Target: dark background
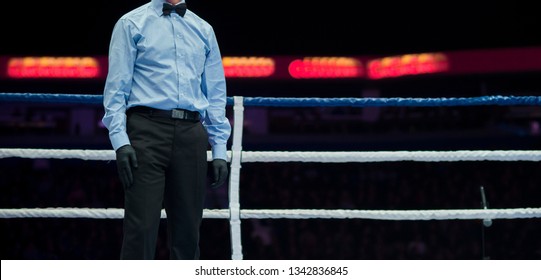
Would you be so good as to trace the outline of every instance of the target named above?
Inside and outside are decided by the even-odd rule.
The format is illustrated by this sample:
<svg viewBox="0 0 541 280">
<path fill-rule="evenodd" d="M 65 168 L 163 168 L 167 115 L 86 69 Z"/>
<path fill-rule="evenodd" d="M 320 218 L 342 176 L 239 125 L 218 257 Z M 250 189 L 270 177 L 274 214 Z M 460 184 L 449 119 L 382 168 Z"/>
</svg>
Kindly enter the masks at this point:
<svg viewBox="0 0 541 280">
<path fill-rule="evenodd" d="M 257 1 L 189 0 L 188 7 L 214 26 L 223 56 L 280 55 L 309 56 L 377 56 L 425 52 L 541 46 L 541 19 L 533 1 L 502 2 L 470 1 L 417 2 L 407 1 Z M 464 209 L 481 208 L 479 186 L 484 185 L 491 208 L 540 207 L 540 162 L 480 162 L 428 163 L 398 162 L 361 164 L 285 163 L 261 163 L 243 164 L 241 175 L 241 209 Z M 247 107 L 243 150 L 349 150 L 353 151 L 412 150 L 541 149 L 539 129 L 540 106 L 474 106 L 470 107 L 382 108 L 374 122 L 359 121 L 364 108 L 270 108 L 262 112 Z M 244 259 L 541 259 L 540 224 L 537 219 L 496 220 L 489 229 L 476 220 L 417 221 L 261 219 L 241 221 Z M 100 0 L 83 2 L 57 1 L 18 4 L 2 8 L 0 19 L 2 30 L 0 56 L 91 56 L 106 55 L 113 25 L 120 16 L 148 1 Z M 366 90 L 376 90 L 380 97 L 472 97 L 486 95 L 541 95 L 540 72 L 522 72 L 449 76 L 433 75 L 380 80 L 314 80 L 306 81 L 228 80 L 228 96 L 361 97 Z M 72 207 L 121 208 L 123 192 L 117 178 L 115 162 L 71 160 L 35 160 L 14 158 L 0 160 L 1 208 Z M 118 259 L 122 229 L 121 220 L 24 218 L 0 220 L 5 237 L 1 240 L 1 259 Z M 103 114 L 101 106 L 82 104 L 1 103 L 0 147 L 43 148 L 111 149 L 106 130 L 98 125 Z M 104 81 L 28 80 L 0 80 L 0 92 L 102 94 Z M 202 259 L 229 259 L 231 255 L 228 220 L 204 219 L 202 227 Z M 227 191 L 225 187 L 208 193 L 207 208 L 227 208 Z M 156 258 L 168 258 L 163 222 Z M 72 120 L 85 117 L 92 133 L 77 129 Z M 257 118 L 266 115 L 268 128 L 265 134 L 257 133 Z"/>
<path fill-rule="evenodd" d="M 539 33 L 541 21 L 534 2 L 526 1 L 499 2 L 495 1 L 447 1 L 443 2 L 415 1 L 352 1 L 348 0 L 318 1 L 297 0 L 293 1 L 254 1 L 192 0 L 187 2 L 189 8 L 214 26 L 223 54 L 228 56 L 247 55 L 372 55 L 469 49 L 526 46 L 533 46 L 541 44 Z M 10 55 L 106 55 L 111 31 L 116 20 L 125 13 L 148 1 L 144 0 L 120 0 L 110 1 L 99 0 L 84 2 L 62 1 L 47 1 L 25 7 L 2 8 L 3 41 L 0 53 Z"/>
</svg>

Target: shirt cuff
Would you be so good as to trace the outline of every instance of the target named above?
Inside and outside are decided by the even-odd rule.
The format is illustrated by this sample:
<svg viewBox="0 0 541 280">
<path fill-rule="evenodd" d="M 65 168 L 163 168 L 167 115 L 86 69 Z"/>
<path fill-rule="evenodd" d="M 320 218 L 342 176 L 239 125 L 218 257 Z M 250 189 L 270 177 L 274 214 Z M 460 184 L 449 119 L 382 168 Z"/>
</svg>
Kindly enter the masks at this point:
<svg viewBox="0 0 541 280">
<path fill-rule="evenodd" d="M 212 146 L 212 151 L 213 159 L 223 159 L 227 161 L 227 149 L 225 144 L 223 144 L 217 145 L 219 144 Z"/>
<path fill-rule="evenodd" d="M 114 150 L 116 151 L 119 148 L 125 145 L 131 144 L 130 143 L 129 138 L 127 134 L 125 133 L 118 133 L 114 135 L 110 135 L 110 140 Z"/>
</svg>

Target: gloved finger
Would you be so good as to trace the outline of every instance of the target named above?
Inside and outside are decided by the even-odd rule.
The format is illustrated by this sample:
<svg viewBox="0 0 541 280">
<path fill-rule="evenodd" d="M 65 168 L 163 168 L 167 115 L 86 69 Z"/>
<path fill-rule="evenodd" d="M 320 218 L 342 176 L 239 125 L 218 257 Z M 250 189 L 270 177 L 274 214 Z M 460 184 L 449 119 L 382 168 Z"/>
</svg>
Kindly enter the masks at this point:
<svg viewBox="0 0 541 280">
<path fill-rule="evenodd" d="M 214 175 L 215 180 L 213 184 L 211 186 L 215 188 L 220 186 L 224 184 L 226 182 L 228 173 L 227 168 L 228 167 L 223 166 L 219 166 L 214 168 L 214 172 L 215 176 Z"/>
<path fill-rule="evenodd" d="M 135 153 L 131 153 L 129 156 L 130 165 L 134 167 L 135 168 L 137 168 L 138 167 L 138 163 L 137 158 Z"/>
<path fill-rule="evenodd" d="M 220 171 L 218 167 L 214 166 L 213 169 L 213 178 L 214 180 L 212 184 L 211 183 L 211 187 L 216 187 L 220 185 L 219 183 L 220 181 Z"/>
</svg>

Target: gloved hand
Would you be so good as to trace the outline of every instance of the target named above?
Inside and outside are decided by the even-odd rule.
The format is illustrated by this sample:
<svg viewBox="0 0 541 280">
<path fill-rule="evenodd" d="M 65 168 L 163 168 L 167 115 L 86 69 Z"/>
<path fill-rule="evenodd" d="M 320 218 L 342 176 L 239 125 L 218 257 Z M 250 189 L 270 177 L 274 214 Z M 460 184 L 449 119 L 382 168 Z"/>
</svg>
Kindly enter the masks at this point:
<svg viewBox="0 0 541 280">
<path fill-rule="evenodd" d="M 225 160 L 221 159 L 214 159 L 212 162 L 212 168 L 214 179 L 213 183 L 211 185 L 212 188 L 217 188 L 227 181 L 228 174 L 228 170 L 227 163 Z"/>
<path fill-rule="evenodd" d="M 132 146 L 128 144 L 123 146 L 116 150 L 116 155 L 117 167 L 120 180 L 125 190 L 132 186 L 133 180 L 133 168 L 137 168 L 138 166 L 136 155 L 136 153 Z"/>
</svg>

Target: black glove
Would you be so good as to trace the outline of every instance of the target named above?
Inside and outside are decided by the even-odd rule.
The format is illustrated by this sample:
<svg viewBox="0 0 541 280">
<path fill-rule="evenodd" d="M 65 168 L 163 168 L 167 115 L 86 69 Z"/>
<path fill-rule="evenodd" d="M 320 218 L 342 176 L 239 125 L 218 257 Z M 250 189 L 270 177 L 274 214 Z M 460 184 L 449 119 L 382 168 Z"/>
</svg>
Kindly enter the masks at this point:
<svg viewBox="0 0 541 280">
<path fill-rule="evenodd" d="M 213 175 L 214 179 L 213 183 L 211 185 L 212 188 L 217 188 L 223 184 L 227 180 L 228 174 L 228 170 L 227 163 L 225 160 L 221 159 L 214 159 L 212 162 Z"/>
<path fill-rule="evenodd" d="M 123 146 L 116 150 L 116 156 L 117 166 L 119 177 L 124 189 L 128 189 L 132 185 L 133 181 L 133 177 L 132 168 L 137 168 L 138 166 L 136 155 L 136 153 L 132 146 L 128 144 Z"/>
</svg>

